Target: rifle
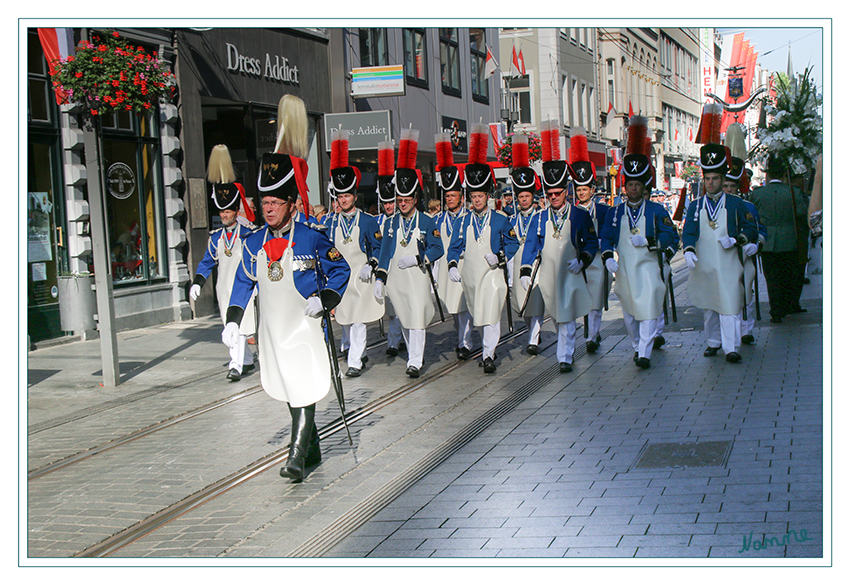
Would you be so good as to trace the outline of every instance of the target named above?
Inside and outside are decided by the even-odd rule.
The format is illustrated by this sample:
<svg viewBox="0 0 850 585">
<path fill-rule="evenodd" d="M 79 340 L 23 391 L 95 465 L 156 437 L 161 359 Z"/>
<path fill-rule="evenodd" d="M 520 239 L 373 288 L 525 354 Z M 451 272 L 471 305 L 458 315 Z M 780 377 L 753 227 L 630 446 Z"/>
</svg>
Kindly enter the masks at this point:
<svg viewBox="0 0 850 585">
<path fill-rule="evenodd" d="M 524 301 L 520 309 L 519 314 L 522 317 L 529 301 L 533 288 L 535 279 L 541 262 L 541 255 L 542 251 L 539 250 L 534 262 L 534 268 L 532 272 L 531 279 Z"/>
<path fill-rule="evenodd" d="M 342 383 L 342 376 L 339 367 L 338 358 L 331 320 L 330 310 L 326 308 L 325 303 L 322 301 L 322 317 L 324 326 L 326 333 L 324 337 L 326 347 L 331 368 L 331 374 L 334 390 L 337 398 L 342 420 L 347 434 L 350 445 L 354 445 L 351 435 L 345 416 L 345 412 L 344 397 Z M 316 250 L 315 269 L 318 293 L 321 300 L 323 274 L 320 278 L 320 271 L 321 267 L 318 250 Z"/>
<path fill-rule="evenodd" d="M 502 244 L 502 250 L 499 254 L 500 264 L 502 268 L 507 290 L 506 295 L 506 303 L 509 332 L 512 334 L 514 329 L 513 324 L 511 302 L 511 290 L 507 264 L 508 260 L 504 252 L 504 236 L 502 233 L 500 236 Z"/>
</svg>

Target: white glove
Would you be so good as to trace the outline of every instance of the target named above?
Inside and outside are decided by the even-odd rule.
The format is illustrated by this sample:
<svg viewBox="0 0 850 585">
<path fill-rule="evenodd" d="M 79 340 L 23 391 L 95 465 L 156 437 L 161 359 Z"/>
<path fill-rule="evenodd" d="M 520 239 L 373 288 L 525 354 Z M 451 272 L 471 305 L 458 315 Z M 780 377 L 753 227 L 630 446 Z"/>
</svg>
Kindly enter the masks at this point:
<svg viewBox="0 0 850 585">
<path fill-rule="evenodd" d="M 197 299 L 200 294 L 201 290 L 201 286 L 197 284 L 193 284 L 190 289 L 189 294 L 191 300 L 193 301 Z"/>
<path fill-rule="evenodd" d="M 520 283 L 524 290 L 528 290 L 531 285 L 532 280 L 530 276 L 521 276 L 520 279 Z"/>
<path fill-rule="evenodd" d="M 382 301 L 384 297 L 384 283 L 380 280 L 376 280 L 375 283 L 373 292 L 375 297 L 378 301 Z"/>
<path fill-rule="evenodd" d="M 407 256 L 399 259 L 398 264 L 399 269 L 406 269 L 417 265 L 418 263 L 415 256 Z"/>
<path fill-rule="evenodd" d="M 323 311 L 323 306 L 321 301 L 318 296 L 314 296 L 307 299 L 307 303 L 304 311 L 305 315 L 311 317 L 316 318 L 322 315 Z"/>
<path fill-rule="evenodd" d="M 485 255 L 485 259 L 491 268 L 497 266 L 499 262 L 498 256 L 495 254 L 490 253 Z"/>
<path fill-rule="evenodd" d="M 694 269 L 698 260 L 698 259 L 694 252 L 689 250 L 684 252 L 684 258 L 688 267 L 691 269 Z"/>
<path fill-rule="evenodd" d="M 582 264 L 578 259 L 573 259 L 568 262 L 568 269 L 572 274 L 577 274 L 581 272 Z"/>
<path fill-rule="evenodd" d="M 742 250 L 744 254 L 748 257 L 750 257 L 756 254 L 758 250 L 758 245 L 754 243 L 748 243 L 743 246 Z"/>
<path fill-rule="evenodd" d="M 239 333 L 239 325 L 234 322 L 228 322 L 225 327 L 222 333 L 222 342 L 231 349 L 236 347 L 238 343 Z"/>
<path fill-rule="evenodd" d="M 372 274 L 372 265 L 367 264 L 359 271 L 359 279 L 364 282 L 369 282 L 371 278 Z"/>
<path fill-rule="evenodd" d="M 605 265 L 608 271 L 612 273 L 616 273 L 618 270 L 618 264 L 616 260 L 612 257 L 613 258 L 609 258 L 605 261 Z"/>
<path fill-rule="evenodd" d="M 648 245 L 648 241 L 644 236 L 635 234 L 630 236 L 631 243 L 636 247 L 644 247 Z"/>
<path fill-rule="evenodd" d="M 449 269 L 448 275 L 449 279 L 453 282 L 461 282 L 461 276 L 459 271 L 457 267 L 454 266 Z"/>
<path fill-rule="evenodd" d="M 735 238 L 728 236 L 724 236 L 718 240 L 723 249 L 729 249 L 734 246 L 736 242 Z"/>
</svg>

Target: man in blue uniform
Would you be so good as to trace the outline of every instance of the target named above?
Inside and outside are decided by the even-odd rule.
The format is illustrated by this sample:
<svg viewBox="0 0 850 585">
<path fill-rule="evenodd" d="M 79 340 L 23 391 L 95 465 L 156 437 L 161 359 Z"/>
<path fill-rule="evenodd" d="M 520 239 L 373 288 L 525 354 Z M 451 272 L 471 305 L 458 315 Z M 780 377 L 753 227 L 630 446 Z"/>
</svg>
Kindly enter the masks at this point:
<svg viewBox="0 0 850 585">
<path fill-rule="evenodd" d="M 298 196 L 306 199 L 306 162 L 298 157 L 276 153 L 267 153 L 262 156 L 258 183 L 266 225 L 247 238 L 243 247 L 242 269 L 237 272 L 228 309 L 223 341 L 233 347 L 246 306 L 256 288 L 260 303 L 258 335 L 263 389 L 273 398 L 287 402 L 292 418 L 292 431 L 289 457 L 280 475 L 300 482 L 307 468 L 321 461 L 315 417 L 315 404 L 328 393 L 331 383 L 331 368 L 320 318 L 339 304 L 350 279 L 349 265 L 323 232 L 295 220 L 293 214 Z"/>
</svg>

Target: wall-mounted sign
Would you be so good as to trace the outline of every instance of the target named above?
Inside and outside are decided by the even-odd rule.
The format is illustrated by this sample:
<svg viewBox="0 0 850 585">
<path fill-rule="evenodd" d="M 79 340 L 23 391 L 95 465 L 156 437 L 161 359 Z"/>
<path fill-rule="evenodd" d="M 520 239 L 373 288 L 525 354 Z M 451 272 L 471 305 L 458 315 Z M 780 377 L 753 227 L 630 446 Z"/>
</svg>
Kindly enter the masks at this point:
<svg viewBox="0 0 850 585">
<path fill-rule="evenodd" d="M 349 150 L 362 150 L 377 149 L 380 142 L 392 139 L 392 132 L 389 110 L 333 114 L 324 114 L 325 142 L 326 148 L 329 153 L 331 146 L 331 131 L 340 128 L 349 131 Z"/>
<path fill-rule="evenodd" d="M 395 65 L 355 68 L 351 72 L 352 77 L 351 96 L 359 98 L 397 96 L 405 95 L 405 85 L 403 65 Z"/>
<path fill-rule="evenodd" d="M 120 162 L 116 162 L 108 167 L 106 175 L 106 182 L 109 193 L 114 197 L 118 199 L 126 199 L 134 192 L 136 181 L 135 175 L 133 171 L 127 164 Z"/>
<path fill-rule="evenodd" d="M 244 54 L 234 45 L 230 43 L 225 43 L 227 56 L 227 70 L 233 73 L 241 73 L 261 78 L 279 81 L 296 85 L 300 84 L 298 66 L 292 63 L 287 57 L 266 52 L 264 58 L 259 58 Z"/>
<path fill-rule="evenodd" d="M 449 132 L 451 136 L 452 150 L 456 152 L 467 152 L 467 124 L 465 120 L 442 116 L 442 126 L 441 130 L 444 132 Z"/>
</svg>

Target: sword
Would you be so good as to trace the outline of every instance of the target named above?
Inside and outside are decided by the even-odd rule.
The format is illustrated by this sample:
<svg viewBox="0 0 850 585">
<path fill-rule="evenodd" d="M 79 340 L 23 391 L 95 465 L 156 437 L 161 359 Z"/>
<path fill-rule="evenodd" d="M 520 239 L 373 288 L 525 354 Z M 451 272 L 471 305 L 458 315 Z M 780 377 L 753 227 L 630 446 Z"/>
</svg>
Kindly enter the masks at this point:
<svg viewBox="0 0 850 585">
<path fill-rule="evenodd" d="M 500 264 L 502 268 L 507 290 L 506 295 L 506 303 L 509 332 L 512 334 L 514 329 L 513 324 L 511 302 L 511 286 L 510 288 L 508 269 L 506 256 L 502 250 L 499 254 L 501 260 Z M 502 233 L 501 238 L 503 251 L 504 249 L 504 236 Z"/>
<path fill-rule="evenodd" d="M 742 270 L 742 274 L 741 279 L 742 289 L 744 296 L 742 310 L 742 318 L 745 322 L 748 318 L 746 304 L 746 287 L 744 271 Z M 737 248 L 738 256 L 742 266 L 742 269 L 745 267 L 745 260 L 743 256 L 743 252 L 741 246 L 736 246 Z"/>
<path fill-rule="evenodd" d="M 603 265 L 603 307 L 605 311 L 609 311 L 608 295 L 609 297 L 609 274 L 607 268 Z"/>
<path fill-rule="evenodd" d="M 659 265 L 660 277 L 664 285 L 665 291 L 663 302 L 663 312 L 665 325 L 669 325 L 668 304 L 668 283 L 664 273 L 664 265 L 663 252 L 660 245 L 657 242 L 657 238 L 653 238 L 650 244 L 654 243 L 656 247 L 656 252 L 658 264 Z M 654 222 L 655 232 L 658 233 L 657 222 Z"/>
<path fill-rule="evenodd" d="M 761 320 L 760 308 L 759 289 L 759 281 L 758 277 L 759 269 L 759 264 L 760 252 L 753 256 L 753 261 L 755 268 L 754 287 L 755 285 L 755 298 L 756 320 Z"/>
<path fill-rule="evenodd" d="M 541 252 L 538 252 L 537 256 L 534 262 L 534 268 L 532 272 L 531 279 L 524 301 L 518 315 L 522 317 L 529 301 L 541 260 Z"/>
<path fill-rule="evenodd" d="M 324 337 L 326 347 L 331 367 L 331 373 L 334 390 L 337 398 L 342 420 L 347 434 L 350 445 L 354 445 L 345 415 L 345 411 L 344 398 L 341 373 L 339 367 L 338 358 L 331 320 L 330 310 L 326 308 L 323 301 L 322 306 L 323 322 L 325 326 L 326 335 Z M 319 295 L 321 300 L 321 292 L 323 289 L 319 273 L 321 264 L 320 265 L 318 250 L 316 250 L 316 264 L 315 271 Z"/>
<path fill-rule="evenodd" d="M 677 323 L 677 311 L 675 302 L 674 291 L 674 287 L 672 277 L 672 267 L 671 269 L 671 273 L 669 274 L 667 279 L 669 292 L 669 296 L 672 312 L 673 321 Z"/>
</svg>

